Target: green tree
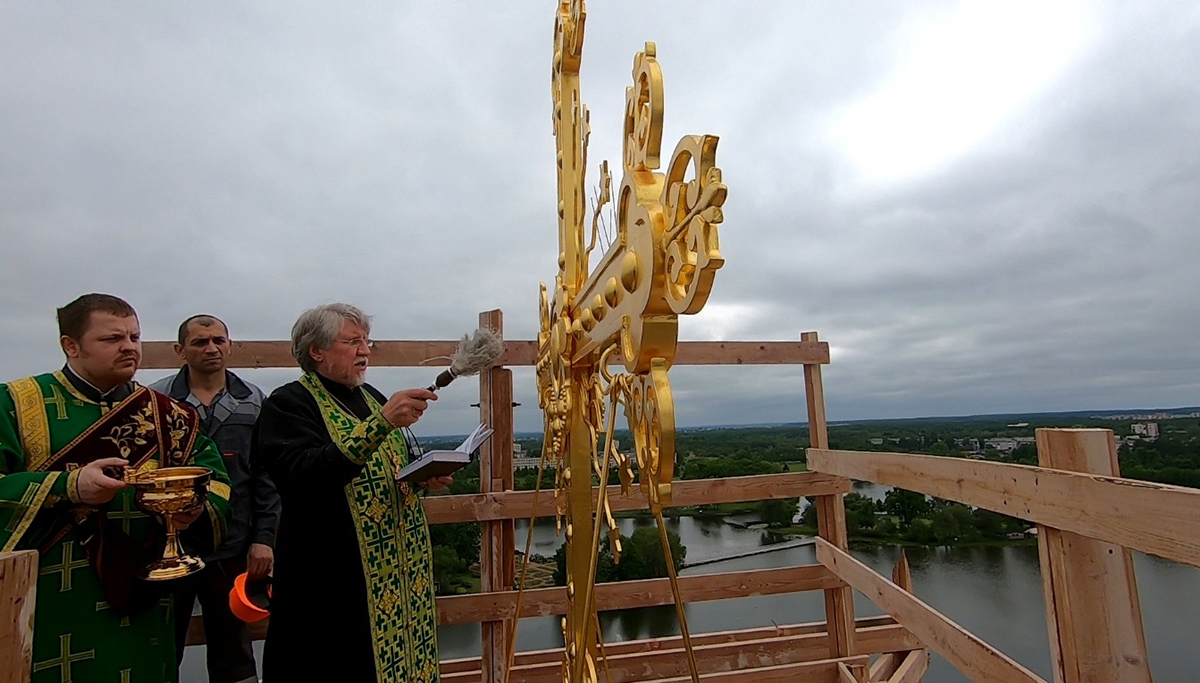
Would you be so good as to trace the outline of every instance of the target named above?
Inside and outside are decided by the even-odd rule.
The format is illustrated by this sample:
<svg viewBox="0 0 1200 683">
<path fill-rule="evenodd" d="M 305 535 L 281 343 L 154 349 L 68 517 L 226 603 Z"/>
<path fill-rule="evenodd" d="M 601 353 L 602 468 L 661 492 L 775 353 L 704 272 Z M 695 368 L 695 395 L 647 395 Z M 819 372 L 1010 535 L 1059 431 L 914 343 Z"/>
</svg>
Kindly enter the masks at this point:
<svg viewBox="0 0 1200 683">
<path fill-rule="evenodd" d="M 899 518 L 904 527 L 910 527 L 914 520 L 929 513 L 931 509 L 931 504 L 924 494 L 897 488 L 892 488 L 885 495 L 883 503 L 884 511 Z"/>
<path fill-rule="evenodd" d="M 790 526 L 799 508 L 799 498 L 790 498 L 788 499 L 780 499 L 764 500 L 759 503 L 759 511 L 761 520 L 771 526 Z"/>
</svg>

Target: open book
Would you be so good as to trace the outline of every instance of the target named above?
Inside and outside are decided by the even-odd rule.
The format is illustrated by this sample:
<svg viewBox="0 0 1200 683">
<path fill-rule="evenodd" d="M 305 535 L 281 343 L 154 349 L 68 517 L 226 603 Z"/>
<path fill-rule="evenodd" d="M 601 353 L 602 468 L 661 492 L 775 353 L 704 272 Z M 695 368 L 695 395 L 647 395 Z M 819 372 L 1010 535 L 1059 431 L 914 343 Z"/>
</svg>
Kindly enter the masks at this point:
<svg viewBox="0 0 1200 683">
<path fill-rule="evenodd" d="M 494 431 L 481 423 L 454 451 L 436 450 L 427 452 L 418 459 L 411 462 L 397 473 L 397 480 L 415 483 L 423 482 L 433 477 L 449 475 L 467 465 L 471 460 L 471 454 L 491 436 Z"/>
</svg>

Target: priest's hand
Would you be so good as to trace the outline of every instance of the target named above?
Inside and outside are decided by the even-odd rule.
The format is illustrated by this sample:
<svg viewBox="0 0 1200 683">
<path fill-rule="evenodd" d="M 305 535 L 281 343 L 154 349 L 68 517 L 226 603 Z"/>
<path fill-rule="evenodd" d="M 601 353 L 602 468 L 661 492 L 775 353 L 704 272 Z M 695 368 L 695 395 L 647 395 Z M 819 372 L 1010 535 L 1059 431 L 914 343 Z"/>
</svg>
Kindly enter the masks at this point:
<svg viewBox="0 0 1200 683">
<path fill-rule="evenodd" d="M 128 465 L 128 461 L 122 458 L 112 457 L 96 460 L 86 465 L 79 470 L 77 481 L 77 490 L 81 502 L 88 505 L 102 505 L 111 501 L 119 491 L 129 486 L 123 479 L 111 477 L 102 470 L 109 467 L 121 469 Z"/>
<path fill-rule="evenodd" d="M 205 507 L 201 506 L 189 512 L 176 514 L 171 518 L 172 523 L 176 530 L 181 531 L 186 529 L 200 517 L 205 511 Z"/>
<path fill-rule="evenodd" d="M 260 543 L 252 543 L 248 552 L 246 565 L 247 569 L 247 578 L 252 581 L 266 576 L 271 573 L 273 566 L 273 550 L 271 546 Z"/>
<path fill-rule="evenodd" d="M 389 423 L 398 428 L 410 426 L 417 422 L 427 407 L 429 401 L 437 400 L 437 395 L 428 389 L 420 388 L 400 390 L 393 394 L 381 409 L 383 416 Z"/>
<path fill-rule="evenodd" d="M 454 481 L 453 477 L 449 475 L 441 476 L 432 477 L 421 484 L 428 490 L 435 490 L 449 487 Z"/>
</svg>

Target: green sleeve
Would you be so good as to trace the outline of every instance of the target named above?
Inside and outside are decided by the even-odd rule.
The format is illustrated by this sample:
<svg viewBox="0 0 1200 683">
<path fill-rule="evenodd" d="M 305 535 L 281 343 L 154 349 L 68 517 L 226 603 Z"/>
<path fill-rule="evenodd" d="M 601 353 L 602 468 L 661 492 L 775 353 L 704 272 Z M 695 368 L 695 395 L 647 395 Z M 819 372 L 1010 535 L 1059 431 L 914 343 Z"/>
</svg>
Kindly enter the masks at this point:
<svg viewBox="0 0 1200 683">
<path fill-rule="evenodd" d="M 0 384 L 0 552 L 36 547 L 35 543 L 51 531 L 59 516 L 55 507 L 58 503 L 68 500 L 78 501 L 78 492 L 75 486 L 78 474 L 62 472 L 24 472 L 25 454 L 20 442 L 14 406 L 6 385 Z"/>
<path fill-rule="evenodd" d="M 208 486 L 208 493 L 204 512 L 183 534 L 183 540 L 192 551 L 207 554 L 213 552 L 222 544 L 226 534 L 226 521 L 229 514 L 230 482 L 223 460 L 214 442 L 202 433 L 197 438 L 187 462 L 188 465 L 201 466 L 211 469 L 213 474 Z"/>
</svg>

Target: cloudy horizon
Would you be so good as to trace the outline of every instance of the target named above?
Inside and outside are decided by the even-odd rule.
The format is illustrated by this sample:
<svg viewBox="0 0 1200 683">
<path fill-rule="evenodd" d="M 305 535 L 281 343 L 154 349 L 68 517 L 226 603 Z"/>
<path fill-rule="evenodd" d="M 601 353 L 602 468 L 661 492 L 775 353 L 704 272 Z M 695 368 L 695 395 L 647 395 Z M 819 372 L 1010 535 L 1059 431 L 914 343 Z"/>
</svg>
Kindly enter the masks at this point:
<svg viewBox="0 0 1200 683">
<path fill-rule="evenodd" d="M 1200 405 L 1200 230 L 1200 6 L 1186 2 L 777 3 L 591 1 L 589 6 L 581 87 L 592 117 L 589 187 L 601 160 L 619 163 L 621 114 L 634 53 L 654 40 L 665 79 L 665 150 L 686 134 L 718 134 L 717 160 L 729 190 L 719 237 L 726 262 L 703 313 L 680 319 L 681 340 L 793 340 L 813 329 L 831 344 L 832 363 L 823 370 L 828 420 L 1177 407 Z M 479 311 L 501 308 L 511 340 L 536 337 L 538 284 L 556 274 L 554 147 L 550 116 L 550 63 L 555 2 L 518 3 L 217 3 L 201 6 L 148 3 L 9 3 L 0 8 L 0 207 L 3 338 L 0 382 L 60 366 L 53 309 L 88 291 L 113 292 L 138 308 L 145 339 L 170 340 L 180 320 L 203 310 L 227 320 L 236 339 L 283 339 L 301 310 L 326 301 L 349 301 L 374 314 L 378 339 L 454 339 L 476 327 Z M 680 426 L 804 421 L 801 366 L 675 367 L 672 377 Z M 465 433 L 475 421 L 476 382 L 464 379 L 448 388 L 418 430 L 427 434 Z M 517 430 L 541 426 L 531 368 L 514 372 Z M 369 379 L 385 391 L 430 383 L 434 372 L 375 368 Z M 295 377 L 295 370 L 254 370 L 243 375 L 268 390 Z M 144 383 L 166 373 L 142 371 Z"/>
</svg>

